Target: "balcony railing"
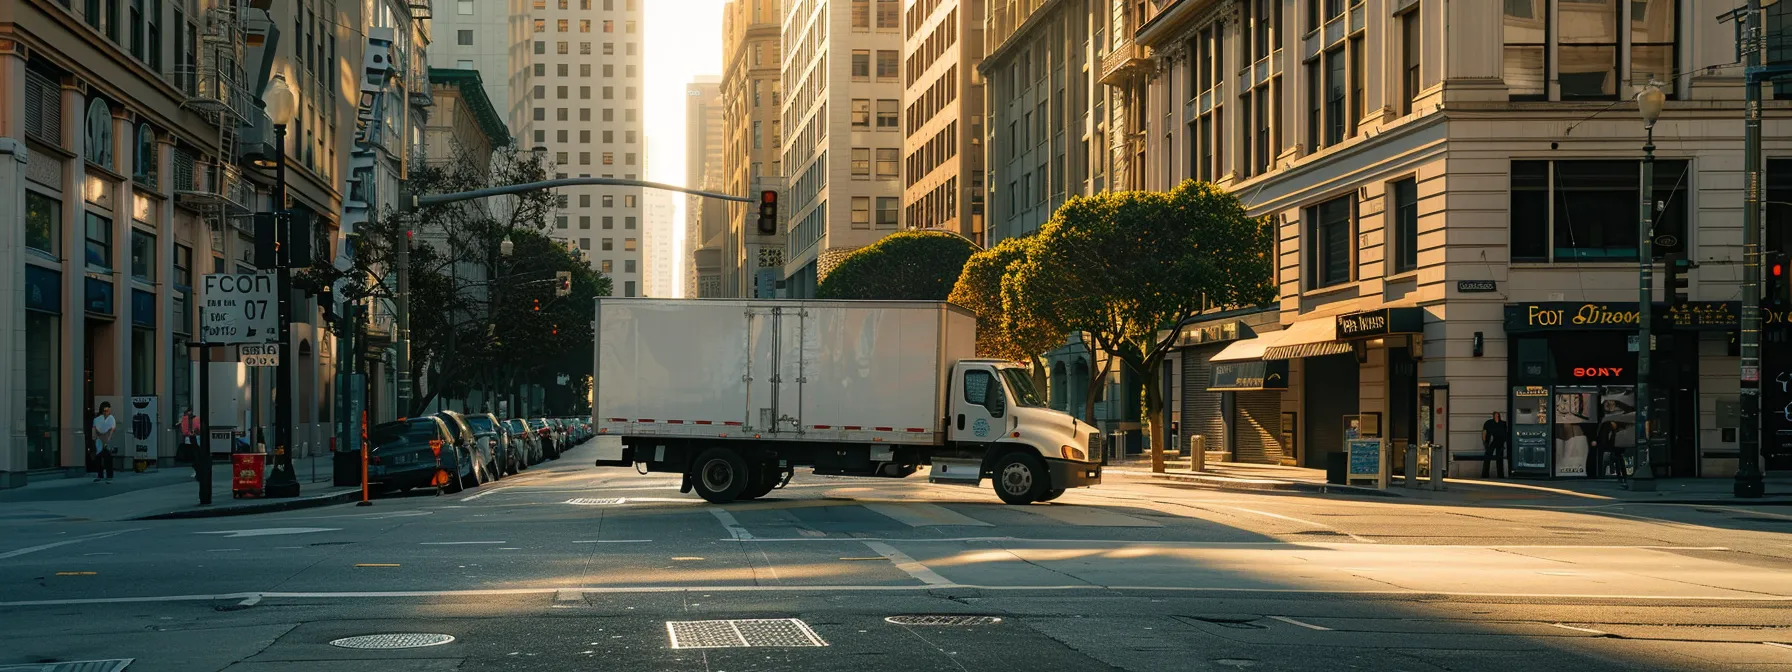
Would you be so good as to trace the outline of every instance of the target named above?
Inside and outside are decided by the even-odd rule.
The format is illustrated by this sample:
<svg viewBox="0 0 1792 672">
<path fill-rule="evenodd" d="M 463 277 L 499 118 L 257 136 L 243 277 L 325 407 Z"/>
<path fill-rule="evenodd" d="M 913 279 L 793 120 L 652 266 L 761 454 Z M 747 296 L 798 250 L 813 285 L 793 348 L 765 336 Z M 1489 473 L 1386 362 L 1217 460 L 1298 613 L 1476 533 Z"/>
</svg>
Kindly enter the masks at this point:
<svg viewBox="0 0 1792 672">
<path fill-rule="evenodd" d="M 1105 55 L 1102 61 L 1099 82 L 1105 85 L 1113 85 L 1134 74 L 1149 70 L 1152 66 L 1144 47 L 1135 43 L 1129 39 L 1123 38 Z"/>
</svg>

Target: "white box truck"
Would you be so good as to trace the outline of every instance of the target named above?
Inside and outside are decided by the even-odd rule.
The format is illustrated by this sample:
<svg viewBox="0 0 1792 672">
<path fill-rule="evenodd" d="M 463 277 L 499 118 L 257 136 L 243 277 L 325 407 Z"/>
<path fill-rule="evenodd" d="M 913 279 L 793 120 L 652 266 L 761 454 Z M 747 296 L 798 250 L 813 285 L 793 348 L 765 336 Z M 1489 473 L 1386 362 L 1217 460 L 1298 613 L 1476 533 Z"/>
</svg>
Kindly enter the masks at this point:
<svg viewBox="0 0 1792 672">
<path fill-rule="evenodd" d="M 593 423 L 600 435 L 598 466 L 621 466 L 684 475 L 684 487 L 715 503 L 757 498 L 786 483 L 795 467 L 811 467 L 816 474 L 903 478 L 930 464 L 931 481 L 977 486 L 987 477 L 1004 503 L 1021 504 L 1054 499 L 1068 488 L 1098 484 L 1101 476 L 1098 430 L 1047 406 L 1024 369 L 1004 361 L 974 358 L 975 318 L 969 311 L 943 302 L 599 299 L 596 312 Z"/>
</svg>

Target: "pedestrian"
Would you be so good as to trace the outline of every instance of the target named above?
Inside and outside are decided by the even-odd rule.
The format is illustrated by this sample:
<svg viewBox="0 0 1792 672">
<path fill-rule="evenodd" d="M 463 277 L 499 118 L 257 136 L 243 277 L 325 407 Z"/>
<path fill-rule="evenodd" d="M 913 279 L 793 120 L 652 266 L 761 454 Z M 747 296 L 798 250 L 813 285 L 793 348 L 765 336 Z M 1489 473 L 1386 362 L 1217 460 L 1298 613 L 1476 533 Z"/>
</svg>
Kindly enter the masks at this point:
<svg viewBox="0 0 1792 672">
<path fill-rule="evenodd" d="M 193 468 L 193 476 L 196 481 L 199 477 L 200 462 L 199 457 L 200 444 L 199 435 L 200 431 L 198 418 L 194 414 L 190 407 L 184 411 L 178 427 L 181 441 L 178 451 L 182 459 L 189 460 Z"/>
<path fill-rule="evenodd" d="M 116 429 L 117 419 L 112 416 L 110 402 L 102 402 L 97 416 L 93 419 L 92 426 L 94 437 L 93 453 L 95 462 L 95 482 L 104 481 L 111 484 L 113 477 L 112 453 L 109 446 Z"/>
<path fill-rule="evenodd" d="M 1490 469 L 1499 472 L 1501 478 L 1507 478 L 1505 462 L 1510 435 L 1509 425 L 1502 419 L 1502 414 L 1496 411 L 1492 413 L 1491 418 L 1485 422 L 1482 429 L 1483 457 L 1483 478 L 1488 478 Z"/>
<path fill-rule="evenodd" d="M 1608 420 L 1601 424 L 1597 440 L 1599 446 L 1601 463 L 1595 476 L 1604 476 L 1606 471 L 1612 471 L 1620 484 L 1627 483 L 1627 474 L 1623 459 L 1625 449 L 1620 445 L 1619 435 L 1623 428 L 1616 420 Z"/>
</svg>

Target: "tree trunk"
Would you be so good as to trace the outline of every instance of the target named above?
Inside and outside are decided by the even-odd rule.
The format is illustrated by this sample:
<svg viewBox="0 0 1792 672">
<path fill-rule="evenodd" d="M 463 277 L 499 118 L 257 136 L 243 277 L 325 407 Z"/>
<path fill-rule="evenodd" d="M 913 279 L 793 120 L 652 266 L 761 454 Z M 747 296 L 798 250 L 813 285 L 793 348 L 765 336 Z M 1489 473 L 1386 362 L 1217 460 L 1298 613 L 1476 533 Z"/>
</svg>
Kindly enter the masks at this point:
<svg viewBox="0 0 1792 672">
<path fill-rule="evenodd" d="M 1111 370 L 1114 358 L 1110 356 L 1103 359 L 1102 364 L 1098 372 L 1094 372 L 1090 377 L 1086 391 L 1084 415 L 1088 422 L 1099 429 L 1098 418 L 1095 417 L 1095 405 L 1105 389 L 1105 379 Z M 1095 357 L 1097 352 L 1093 349 L 1089 350 L 1091 358 Z"/>
<path fill-rule="evenodd" d="M 1144 408 L 1143 417 L 1150 434 L 1152 472 L 1163 473 L 1166 469 L 1164 449 L 1166 445 L 1166 428 L 1160 420 L 1164 394 L 1161 388 L 1161 379 L 1162 360 L 1158 359 L 1148 364 L 1144 372 Z"/>
</svg>

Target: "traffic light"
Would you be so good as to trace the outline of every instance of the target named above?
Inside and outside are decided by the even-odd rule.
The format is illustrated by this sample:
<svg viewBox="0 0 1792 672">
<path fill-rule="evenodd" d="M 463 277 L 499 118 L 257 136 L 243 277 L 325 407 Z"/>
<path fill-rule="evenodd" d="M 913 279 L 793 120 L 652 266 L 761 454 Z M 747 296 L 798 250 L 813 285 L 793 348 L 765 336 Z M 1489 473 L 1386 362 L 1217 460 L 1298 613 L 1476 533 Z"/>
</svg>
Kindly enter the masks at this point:
<svg viewBox="0 0 1792 672">
<path fill-rule="evenodd" d="M 570 271 L 558 271 L 556 274 L 556 296 L 569 296 L 572 292 L 572 279 Z"/>
<path fill-rule="evenodd" d="M 763 235 L 772 235 L 777 233 L 777 192 L 773 190 L 763 190 L 760 195 L 759 208 L 759 215 L 757 225 L 758 232 Z"/>
<path fill-rule="evenodd" d="M 1664 293 L 1671 306 L 1679 306 L 1688 302 L 1688 273 L 1694 266 L 1691 261 L 1684 254 L 1674 253 L 1665 256 L 1663 260 L 1665 277 L 1664 282 Z"/>
<path fill-rule="evenodd" d="M 540 301 L 539 299 L 533 299 L 533 312 L 540 312 L 541 308 Z"/>
<path fill-rule="evenodd" d="M 1767 253 L 1764 274 L 1764 290 L 1761 297 L 1762 305 L 1782 309 L 1787 308 L 1792 301 L 1792 267 L 1792 260 L 1787 253 L 1781 252 Z"/>
</svg>

